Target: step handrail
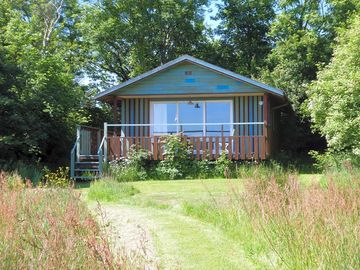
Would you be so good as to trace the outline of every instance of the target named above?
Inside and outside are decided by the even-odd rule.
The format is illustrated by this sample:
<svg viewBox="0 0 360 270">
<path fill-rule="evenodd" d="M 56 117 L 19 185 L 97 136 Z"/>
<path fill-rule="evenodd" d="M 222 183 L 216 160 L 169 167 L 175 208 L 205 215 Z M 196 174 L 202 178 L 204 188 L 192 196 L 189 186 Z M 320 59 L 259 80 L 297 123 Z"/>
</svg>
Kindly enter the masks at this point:
<svg viewBox="0 0 360 270">
<path fill-rule="evenodd" d="M 103 170 L 103 149 L 102 149 L 105 143 L 105 142 L 107 135 L 106 137 L 105 133 L 100 144 L 97 152 L 99 164 L 99 176 L 102 176 Z"/>
<path fill-rule="evenodd" d="M 76 140 L 71 150 L 70 155 L 70 178 L 73 179 L 75 178 L 75 157 L 77 150 L 78 144 L 80 140 L 80 136 L 77 136 Z"/>
</svg>

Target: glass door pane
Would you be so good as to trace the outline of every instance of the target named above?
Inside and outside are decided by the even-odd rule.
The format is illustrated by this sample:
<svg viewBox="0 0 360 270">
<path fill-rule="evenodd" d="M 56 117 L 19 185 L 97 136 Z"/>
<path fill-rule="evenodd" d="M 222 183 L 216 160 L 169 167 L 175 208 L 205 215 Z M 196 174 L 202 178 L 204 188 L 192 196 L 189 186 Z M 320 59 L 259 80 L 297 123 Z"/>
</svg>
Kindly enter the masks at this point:
<svg viewBox="0 0 360 270">
<path fill-rule="evenodd" d="M 217 102 L 206 102 L 206 123 L 219 123 L 219 125 L 210 125 L 206 126 L 206 135 L 209 136 L 230 136 L 232 127 L 228 124 L 226 125 L 222 125 L 222 123 L 230 123 L 231 121 L 231 102 L 223 102 L 219 101 Z"/>
<path fill-rule="evenodd" d="M 177 126 L 175 125 L 168 126 L 167 124 L 176 124 L 177 122 L 177 104 L 175 103 L 153 103 L 152 112 L 152 122 L 154 125 L 151 129 L 151 134 L 165 135 L 166 134 L 175 134 L 177 131 Z"/>
<path fill-rule="evenodd" d="M 180 131 L 182 131 L 185 135 L 192 136 L 202 136 L 203 134 L 203 121 L 204 103 L 202 102 L 197 102 L 193 102 L 179 103 L 179 115 Z M 200 125 L 181 125 L 187 123 L 198 124 Z"/>
</svg>

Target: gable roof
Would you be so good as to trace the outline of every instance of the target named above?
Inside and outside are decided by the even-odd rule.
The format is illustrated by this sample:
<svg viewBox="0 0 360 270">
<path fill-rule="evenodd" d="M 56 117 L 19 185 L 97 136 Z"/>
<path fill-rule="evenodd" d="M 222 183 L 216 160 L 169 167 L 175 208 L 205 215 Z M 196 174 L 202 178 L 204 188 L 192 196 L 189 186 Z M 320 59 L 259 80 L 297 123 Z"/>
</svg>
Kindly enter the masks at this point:
<svg viewBox="0 0 360 270">
<path fill-rule="evenodd" d="M 118 85 L 112 87 L 97 94 L 94 98 L 98 100 L 106 96 L 111 94 L 116 91 L 137 82 L 155 74 L 165 70 L 183 62 L 189 62 L 211 70 L 240 81 L 245 82 L 249 84 L 263 89 L 267 92 L 280 96 L 284 96 L 284 92 L 281 90 L 262 83 L 257 81 L 238 74 L 207 62 L 191 56 L 187 55 L 182 56 L 151 70 L 133 78 L 126 81 Z"/>
</svg>

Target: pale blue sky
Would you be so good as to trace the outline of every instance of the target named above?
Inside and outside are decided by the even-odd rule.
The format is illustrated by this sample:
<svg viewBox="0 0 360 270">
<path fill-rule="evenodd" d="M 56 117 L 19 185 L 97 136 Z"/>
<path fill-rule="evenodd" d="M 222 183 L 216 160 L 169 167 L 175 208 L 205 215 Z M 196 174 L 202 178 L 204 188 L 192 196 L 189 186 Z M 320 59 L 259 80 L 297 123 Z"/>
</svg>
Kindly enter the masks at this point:
<svg viewBox="0 0 360 270">
<path fill-rule="evenodd" d="M 209 2 L 211 2 L 210 6 L 207 8 L 207 12 L 205 14 L 205 24 L 213 29 L 217 27 L 219 23 L 219 21 L 214 21 L 216 20 L 211 19 L 211 17 L 215 16 L 218 10 L 218 9 L 216 5 L 222 2 L 221 0 L 212 0 Z"/>
</svg>

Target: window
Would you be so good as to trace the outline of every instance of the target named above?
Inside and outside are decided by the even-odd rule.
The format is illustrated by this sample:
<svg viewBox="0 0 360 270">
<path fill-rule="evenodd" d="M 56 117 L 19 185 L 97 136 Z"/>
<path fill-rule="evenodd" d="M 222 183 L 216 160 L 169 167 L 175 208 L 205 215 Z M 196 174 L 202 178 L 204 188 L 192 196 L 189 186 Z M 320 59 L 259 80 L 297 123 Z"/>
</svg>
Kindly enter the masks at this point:
<svg viewBox="0 0 360 270">
<path fill-rule="evenodd" d="M 222 102 L 218 101 L 220 102 L 206 102 L 206 123 L 231 123 L 231 103 L 229 102 Z M 210 125 L 206 126 L 206 134 L 210 136 L 230 136 L 232 127 L 228 124 L 226 125 Z"/>
<path fill-rule="evenodd" d="M 212 101 L 175 101 L 151 102 L 151 124 L 155 124 L 151 129 L 151 134 L 155 134 L 159 135 L 164 134 L 173 134 L 178 132 L 182 132 L 186 135 L 191 136 L 227 136 L 231 135 L 232 127 L 231 122 L 232 124 L 232 101 L 228 100 Z M 216 124 L 214 125 L 206 125 L 209 124 Z"/>
<path fill-rule="evenodd" d="M 152 127 L 151 128 L 151 134 L 172 134 L 177 133 L 177 126 L 171 125 L 166 125 L 169 124 L 176 124 L 177 122 L 177 103 L 173 102 L 175 103 L 154 103 L 152 109 L 152 113 L 153 113 L 152 117 L 154 126 Z"/>
</svg>

